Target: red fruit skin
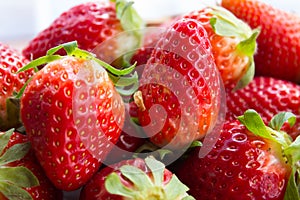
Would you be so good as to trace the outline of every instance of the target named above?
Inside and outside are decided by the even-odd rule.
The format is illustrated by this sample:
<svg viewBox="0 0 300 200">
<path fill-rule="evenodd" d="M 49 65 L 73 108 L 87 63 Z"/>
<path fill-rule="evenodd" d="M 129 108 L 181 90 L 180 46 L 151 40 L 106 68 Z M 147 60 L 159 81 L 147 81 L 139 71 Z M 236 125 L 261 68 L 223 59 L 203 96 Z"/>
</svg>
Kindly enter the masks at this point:
<svg viewBox="0 0 300 200">
<path fill-rule="evenodd" d="M 203 158 L 199 158 L 199 151 L 201 147 L 197 147 L 193 149 L 188 153 L 188 157 L 182 160 L 175 165 L 175 173 L 181 181 L 190 188 L 190 194 L 196 198 L 205 200 L 218 199 L 244 200 L 251 199 L 276 199 L 280 200 L 283 199 L 291 169 L 285 162 L 281 154 L 280 148 L 275 144 L 270 144 L 265 140 L 247 131 L 246 128 L 237 121 L 227 121 L 224 125 L 218 140 L 211 152 Z"/>
<path fill-rule="evenodd" d="M 115 164 L 109 166 L 102 169 L 85 185 L 80 194 L 80 200 L 91 200 L 89 199 L 100 200 L 107 199 L 120 200 L 127 199 L 119 195 L 115 195 L 108 193 L 104 185 L 106 177 L 113 172 L 116 172 L 120 178 L 122 183 L 127 187 L 132 187 L 132 183 L 126 178 L 121 174 L 120 170 L 119 170 L 121 166 L 125 165 L 129 165 L 134 166 L 138 168 L 147 173 L 151 172 L 150 171 L 146 165 L 144 160 L 140 158 L 136 158 L 136 159 L 125 160 Z M 165 169 L 164 172 L 163 185 L 165 185 L 171 180 L 173 173 L 167 169 Z M 151 177 L 150 173 L 149 176 Z"/>
<path fill-rule="evenodd" d="M 0 42 L 0 131 L 5 131 L 11 128 L 17 128 L 21 125 L 16 118 L 19 118 L 18 113 L 12 116 L 8 116 L 14 111 L 7 111 L 7 104 L 6 100 L 10 97 L 12 97 L 14 92 L 18 92 L 24 84 L 34 73 L 32 69 L 17 74 L 16 72 L 22 67 L 28 63 L 28 60 L 24 57 L 16 50 L 9 46 Z"/>
<path fill-rule="evenodd" d="M 225 88 L 232 84 L 236 84 L 245 74 L 247 70 L 250 66 L 250 62 L 249 57 L 238 52 L 237 47 L 241 40 L 237 37 L 231 37 L 218 35 L 213 29 L 210 23 L 210 21 L 214 16 L 212 12 L 214 9 L 207 7 L 200 10 L 193 11 L 183 16 L 185 18 L 189 18 L 194 19 L 201 23 L 207 32 L 210 41 L 212 46 L 212 52 L 214 56 L 216 64 L 222 78 Z"/>
<path fill-rule="evenodd" d="M 181 19 L 174 22 L 161 38 L 157 44 L 151 56 L 146 65 L 141 78 L 139 91 L 141 92 L 143 101 L 144 109 L 139 105 L 138 114 L 139 121 L 145 132 L 153 143 L 160 147 L 170 145 L 166 148 L 181 148 L 196 139 L 202 138 L 209 129 L 214 123 L 217 114 L 219 85 L 219 79 L 211 51 L 211 47 L 205 29 L 196 21 L 192 19 Z M 160 107 L 153 107 L 158 104 Z"/>
<path fill-rule="evenodd" d="M 89 61 L 69 56 L 62 59 L 50 63 L 36 74 L 26 88 L 21 100 L 21 117 L 34 150 L 37 157 L 49 178 L 57 188 L 68 191 L 75 190 L 85 184 L 93 175 L 98 169 L 107 154 L 118 140 L 124 121 L 124 105 L 119 93 L 118 95 L 104 68 L 100 68 L 100 72 L 92 71 L 94 66 Z M 93 76 L 101 75 L 96 80 Z"/>
<path fill-rule="evenodd" d="M 236 117 L 241 115 L 248 109 L 253 109 L 257 111 L 260 115 L 265 123 L 268 124 L 271 119 L 274 115 L 280 112 L 291 112 L 296 115 L 297 119 L 296 123 L 292 128 L 287 124 L 283 125 L 283 130 L 285 131 L 295 139 L 300 133 L 300 86 L 296 84 L 291 82 L 270 77 L 255 77 L 246 87 L 236 91 L 232 91 L 228 90 L 226 99 L 227 109 L 226 118 L 230 120 L 236 119 Z"/>
<path fill-rule="evenodd" d="M 22 51 L 23 55 L 29 59 L 35 59 L 45 55 L 48 49 L 64 43 L 76 40 L 80 49 L 91 51 L 99 44 L 115 34 L 119 33 L 123 30 L 119 21 L 116 16 L 115 4 L 111 2 L 102 2 L 86 2 L 73 7 L 63 13 L 49 25 L 49 27 L 40 32 L 37 36 L 30 41 L 28 45 Z"/>
<path fill-rule="evenodd" d="M 300 17 L 273 7 L 263 2 L 254 0 L 242 0 L 238 1 L 232 0 L 223 0 L 221 5 L 231 11 L 239 18 L 245 21 L 253 28 L 261 27 L 261 32 L 257 39 L 258 48 L 255 57 L 256 75 L 265 76 L 270 76 L 295 82 L 300 83 L 300 44 L 299 40 L 300 36 Z"/>
<path fill-rule="evenodd" d="M 19 166 L 23 166 L 27 168 L 32 171 L 32 173 L 36 176 L 39 181 L 40 186 L 36 186 L 31 188 L 25 188 L 30 194 L 34 200 L 44 199 L 45 200 L 63 200 L 63 192 L 60 190 L 54 187 L 54 186 L 45 174 L 43 170 L 35 156 L 33 150 L 31 149 L 25 156 L 25 157 L 20 160 L 9 163 L 8 166 L 12 167 Z M 17 132 L 14 132 L 11 136 L 7 146 L 6 147 L 4 151 L 14 145 L 17 144 L 25 143 L 29 141 L 27 135 L 24 135 Z M 6 198 L 1 196 L 1 199 L 5 200 Z M 0 134 L 4 134 L 3 132 Z"/>
</svg>

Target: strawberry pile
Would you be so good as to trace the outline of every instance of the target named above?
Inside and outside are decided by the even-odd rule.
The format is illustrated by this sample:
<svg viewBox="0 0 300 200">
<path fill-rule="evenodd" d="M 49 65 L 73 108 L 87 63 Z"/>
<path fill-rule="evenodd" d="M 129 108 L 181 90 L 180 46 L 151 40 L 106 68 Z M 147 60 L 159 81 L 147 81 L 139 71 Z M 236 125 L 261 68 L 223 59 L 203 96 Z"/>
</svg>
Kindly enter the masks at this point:
<svg viewBox="0 0 300 200">
<path fill-rule="evenodd" d="M 84 200 L 97 199 L 129 200 L 250 199 L 283 200 L 300 200 L 300 21 L 300 17 L 273 7 L 258 0 L 222 0 L 221 4 L 200 8 L 171 18 L 155 26 L 146 23 L 134 8 L 133 3 L 121 0 L 106 2 L 86 2 L 73 7 L 63 13 L 28 43 L 20 52 L 5 44 L 0 44 L 0 199 L 31 199 L 60 200 L 68 198 Z"/>
</svg>

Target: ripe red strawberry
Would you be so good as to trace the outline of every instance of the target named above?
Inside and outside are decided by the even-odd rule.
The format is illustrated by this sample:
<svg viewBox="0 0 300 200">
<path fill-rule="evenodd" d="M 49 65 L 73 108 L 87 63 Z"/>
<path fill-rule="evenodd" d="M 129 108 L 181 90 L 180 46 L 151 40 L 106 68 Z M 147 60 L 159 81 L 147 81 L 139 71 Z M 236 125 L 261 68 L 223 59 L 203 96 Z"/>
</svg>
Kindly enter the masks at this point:
<svg viewBox="0 0 300 200">
<path fill-rule="evenodd" d="M 253 0 L 242 0 L 238 1 L 232 0 L 223 0 L 221 5 L 234 13 L 239 18 L 245 21 L 253 28 L 260 27 L 261 33 L 257 39 L 258 47 L 257 53 L 255 56 L 256 74 L 263 76 L 270 76 L 295 82 L 300 83 L 300 45 L 299 41 L 300 35 L 300 17 L 273 7 L 270 5 L 261 1 Z"/>
<path fill-rule="evenodd" d="M 185 18 L 191 18 L 200 22 L 206 30 L 212 46 L 212 50 L 218 70 L 219 70 L 225 86 L 238 83 L 237 87 L 240 88 L 248 84 L 254 76 L 254 63 L 253 58 L 256 48 L 256 38 L 258 34 L 258 30 L 253 30 L 245 23 L 237 18 L 229 11 L 221 7 L 216 6 L 214 7 L 206 7 L 200 10 L 193 11 L 183 16 Z"/>
<path fill-rule="evenodd" d="M 5 131 L 11 128 L 18 128 L 21 124 L 19 117 L 19 109 L 18 105 L 14 104 L 9 98 L 14 96 L 14 93 L 19 91 L 27 80 L 31 77 L 33 73 L 33 69 L 17 74 L 15 73 L 28 62 L 29 61 L 25 58 L 18 52 L 14 49 L 0 42 L 0 131 Z"/>
<path fill-rule="evenodd" d="M 200 147 L 196 147 L 189 152 L 186 158 L 177 165 L 175 172 L 180 180 L 190 188 L 190 194 L 197 199 L 230 199 L 234 200 L 241 199 L 274 199 L 282 200 L 285 196 L 285 199 L 300 199 L 295 180 L 299 181 L 299 175 L 294 176 L 297 170 L 299 173 L 299 167 L 297 163 L 299 162 L 299 138 L 292 143 L 284 132 L 278 131 L 282 123 L 286 120 L 291 121 L 295 120 L 291 113 L 281 113 L 274 118 L 272 125 L 274 129 L 265 126 L 262 120 L 254 110 L 247 110 L 243 116 L 239 117 L 240 121 L 227 121 L 224 125 L 219 138 L 212 151 L 207 155 L 203 157 L 199 156 Z"/>
<path fill-rule="evenodd" d="M 32 150 L 27 136 L 16 132 L 15 133 L 12 129 L 8 131 L 0 133 L 1 147 L 0 145 L 1 153 L 1 164 L 0 173 L 2 177 L 0 183 L 1 186 L 0 191 L 0 195 L 2 200 L 9 199 L 32 199 L 36 200 L 40 199 L 49 200 L 57 199 L 58 200 L 63 199 L 63 194 L 61 190 L 56 189 L 48 179 L 44 173 L 43 170 L 36 159 Z"/>
<path fill-rule="evenodd" d="M 150 199 L 165 200 L 172 200 L 176 199 L 181 200 L 181 199 L 190 200 L 195 199 L 185 192 L 189 189 L 180 182 L 176 176 L 172 172 L 165 168 L 164 164 L 156 160 L 152 157 L 148 157 L 144 159 L 139 158 L 123 161 L 100 170 L 90 181 L 87 185 L 85 185 L 80 195 L 80 200 L 87 200 L 92 199 L 96 200 L 111 199 L 117 200 L 130 199 L 142 199 L 146 200 Z"/>
<path fill-rule="evenodd" d="M 135 93 L 134 98 L 138 108 L 138 116 L 139 122 L 143 127 L 145 132 L 153 143 L 159 146 L 174 149 L 180 149 L 189 144 L 194 140 L 204 137 L 207 132 L 213 127 L 217 117 L 220 100 L 220 81 L 211 51 L 211 47 L 205 30 L 200 23 L 192 19 L 181 19 L 174 22 L 166 32 L 162 35 L 144 69 L 140 82 L 139 90 Z"/>
<path fill-rule="evenodd" d="M 125 0 L 117 0 L 115 4 L 113 1 L 105 2 L 101 1 L 95 2 L 86 2 L 75 6 L 64 12 L 49 25 L 49 27 L 42 31 L 34 38 L 29 42 L 28 46 L 23 49 L 23 53 L 28 59 L 32 58 L 35 59 L 45 55 L 47 50 L 60 44 L 72 41 L 77 41 L 79 48 L 89 51 L 93 50 L 101 43 L 125 30 L 129 30 L 142 27 L 143 22 L 134 9 Z M 110 57 L 116 58 L 113 52 L 118 51 L 118 45 L 123 45 L 114 42 L 106 44 L 105 49 L 101 47 L 102 52 L 97 51 L 98 55 L 100 59 L 110 60 Z"/>
<path fill-rule="evenodd" d="M 286 111 L 291 112 L 297 116 L 297 120 L 296 124 L 292 127 L 286 125 L 282 128 L 294 138 L 300 135 L 300 86 L 288 81 L 278 79 L 269 77 L 255 77 L 245 88 L 235 91 L 228 91 L 226 100 L 227 102 L 227 110 L 226 119 L 232 120 L 241 115 L 248 109 L 253 109 L 257 111 L 261 116 L 265 123 L 268 123 L 275 114 L 281 112 Z"/>
<path fill-rule="evenodd" d="M 78 49 L 76 43 L 71 43 L 63 44 L 56 48 L 50 49 L 47 55 L 31 62 L 26 68 L 35 66 L 36 63 L 40 64 L 44 64 L 42 61 L 54 60 L 37 72 L 33 78 L 28 84 L 21 98 L 21 116 L 23 123 L 36 155 L 47 175 L 57 188 L 64 190 L 72 190 L 77 189 L 86 183 L 98 169 L 101 163 L 118 139 L 124 122 L 124 106 L 122 98 L 116 90 L 104 67 L 112 67 L 97 59 L 87 52 Z M 53 54 L 63 47 L 69 55 L 63 56 Z M 114 73 L 122 73 L 127 70 L 119 71 L 115 69 Z M 106 68 L 110 71 L 114 68 Z"/>
</svg>

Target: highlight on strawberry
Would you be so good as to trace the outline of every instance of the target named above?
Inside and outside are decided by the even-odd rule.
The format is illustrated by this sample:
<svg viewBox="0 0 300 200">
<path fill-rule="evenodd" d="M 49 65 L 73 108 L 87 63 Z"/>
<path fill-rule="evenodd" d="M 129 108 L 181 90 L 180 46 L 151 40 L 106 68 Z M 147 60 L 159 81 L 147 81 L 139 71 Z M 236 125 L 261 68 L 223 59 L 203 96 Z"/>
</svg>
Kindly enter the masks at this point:
<svg viewBox="0 0 300 200">
<path fill-rule="evenodd" d="M 122 87 L 127 85 L 127 83 L 132 84 L 132 80 L 136 80 L 135 75 L 129 76 L 122 78 L 122 76 L 131 73 L 135 65 L 121 70 L 115 68 L 96 58 L 89 52 L 79 49 L 76 42 L 69 42 L 50 49 L 44 57 L 37 58 L 18 71 L 21 72 L 30 68 L 36 69 L 41 65 L 46 65 L 34 75 L 19 94 L 21 118 L 27 134 L 37 157 L 46 174 L 57 188 L 68 191 L 78 189 L 88 181 L 98 169 L 103 161 L 118 139 L 123 127 L 125 110 L 122 98 L 116 87 Z M 65 50 L 67 55 L 62 56 L 55 53 L 62 49 Z"/>
<path fill-rule="evenodd" d="M 295 115 L 289 112 L 281 112 L 274 116 L 267 127 L 262 119 L 255 110 L 249 109 L 236 120 L 228 120 L 224 125 L 219 138 L 212 151 L 204 157 L 199 157 L 199 147 L 194 148 L 179 160 L 174 167 L 174 170 L 180 180 L 190 188 L 190 194 L 197 199 L 220 199 L 224 197 L 227 199 L 287 199 L 299 200 L 299 181 L 300 171 L 299 164 L 300 136 L 293 141 L 288 134 L 280 130 L 283 124 L 287 122 L 291 125 L 295 124 L 296 119 Z"/>
<path fill-rule="evenodd" d="M 138 91 L 134 93 L 134 101 L 137 106 L 137 117 L 145 133 L 150 139 L 151 142 L 161 148 L 183 151 L 195 140 L 201 139 L 208 135 L 214 128 L 217 122 L 222 122 L 222 118 L 218 118 L 223 111 L 224 106 L 223 91 L 223 84 L 215 64 L 211 46 L 204 28 L 197 20 L 186 18 L 181 18 L 174 21 L 161 36 L 144 68 L 140 78 Z M 215 139 L 219 131 L 216 131 Z"/>
</svg>

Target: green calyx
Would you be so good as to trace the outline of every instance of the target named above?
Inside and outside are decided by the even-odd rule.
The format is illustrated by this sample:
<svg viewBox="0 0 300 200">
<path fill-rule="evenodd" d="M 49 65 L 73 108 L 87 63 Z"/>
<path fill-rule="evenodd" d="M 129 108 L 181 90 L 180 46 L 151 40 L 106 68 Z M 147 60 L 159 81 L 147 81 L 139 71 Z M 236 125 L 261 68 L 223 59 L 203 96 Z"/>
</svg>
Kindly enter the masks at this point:
<svg viewBox="0 0 300 200">
<path fill-rule="evenodd" d="M 163 184 L 164 172 L 165 168 L 164 164 L 158 161 L 151 156 L 144 159 L 147 166 L 150 170 L 152 177 L 149 177 L 145 172 L 138 168 L 133 166 L 127 165 L 121 166 L 120 170 L 123 176 L 127 178 L 132 182 L 133 186 L 129 188 L 122 184 L 119 176 L 114 172 L 107 176 L 105 183 L 106 188 L 109 193 L 118 195 L 134 200 L 184 200 L 190 200 L 195 199 L 187 194 L 188 187 L 181 183 L 177 177 L 173 173 L 171 180 L 165 185 Z"/>
<path fill-rule="evenodd" d="M 243 115 L 238 117 L 238 119 L 241 123 L 245 125 L 248 130 L 254 134 L 261 137 L 273 142 L 280 144 L 283 155 L 287 160 L 288 164 L 291 166 L 292 170 L 291 174 L 289 178 L 287 188 L 285 194 L 285 200 L 300 200 L 299 190 L 298 189 L 300 185 L 299 180 L 300 182 L 300 135 L 293 141 L 289 135 L 283 131 L 281 129 L 284 123 L 288 122 L 290 126 L 294 125 L 296 121 L 296 116 L 289 112 L 283 112 L 279 113 L 272 118 L 268 126 L 265 125 L 263 121 L 259 115 L 255 110 L 249 109 Z"/>
<path fill-rule="evenodd" d="M 119 85 L 120 91 L 124 87 L 133 85 L 132 90 L 136 89 L 138 80 L 137 73 L 131 74 L 134 69 L 136 64 L 132 65 L 129 67 L 123 69 L 119 69 L 115 68 L 109 64 L 101 60 L 96 58 L 95 55 L 90 52 L 80 49 L 78 47 L 77 41 L 72 41 L 59 45 L 48 50 L 45 56 L 43 56 L 32 61 L 28 64 L 21 68 L 17 73 L 33 68 L 36 71 L 38 71 L 38 66 L 44 65 L 53 61 L 62 59 L 64 56 L 59 55 L 55 53 L 62 49 L 66 52 L 67 56 L 71 56 L 79 58 L 88 60 L 92 60 L 96 62 L 107 70 L 111 79 L 117 87 L 117 90 Z M 16 96 L 16 98 L 20 98 L 22 95 L 28 83 L 31 79 L 30 78 Z M 127 90 L 125 95 L 130 95 L 132 91 L 130 90 Z"/>
<path fill-rule="evenodd" d="M 254 56 L 257 47 L 256 40 L 261 30 L 257 29 L 252 30 L 246 23 L 239 19 L 233 14 L 229 11 L 224 8 L 218 6 L 212 7 L 212 12 L 213 16 L 210 20 L 211 25 L 216 34 L 221 36 L 238 38 L 239 42 L 240 41 L 236 48 L 236 53 L 243 56 L 247 56 L 249 59 L 249 66 L 247 72 L 237 84 L 235 90 L 242 88 L 248 84 L 252 80 L 254 76 L 254 69 L 255 69 L 253 56 Z"/>
<path fill-rule="evenodd" d="M 1 153 L 0 160 L 0 192 L 7 198 L 11 200 L 20 200 L 18 199 L 30 200 L 32 199 L 31 195 L 23 188 L 29 188 L 34 187 L 39 185 L 39 181 L 31 171 L 27 168 L 22 166 L 10 167 L 8 164 L 21 159 L 27 154 L 30 149 L 30 142 L 16 144 L 12 146 L 4 151 L 14 130 L 12 129 L 0 135 L 0 149 Z"/>
<path fill-rule="evenodd" d="M 145 22 L 133 6 L 134 2 L 133 1 L 121 0 L 111 0 L 111 2 L 114 2 L 116 7 L 116 14 L 124 31 L 126 34 L 126 43 L 120 42 L 118 42 L 118 45 L 119 51 L 125 53 L 122 57 L 122 66 L 128 66 L 133 55 L 135 50 L 137 50 L 141 46 L 143 39 L 143 35 L 144 35 L 142 30 L 145 28 Z M 125 33 L 123 36 L 124 37 Z"/>
</svg>

